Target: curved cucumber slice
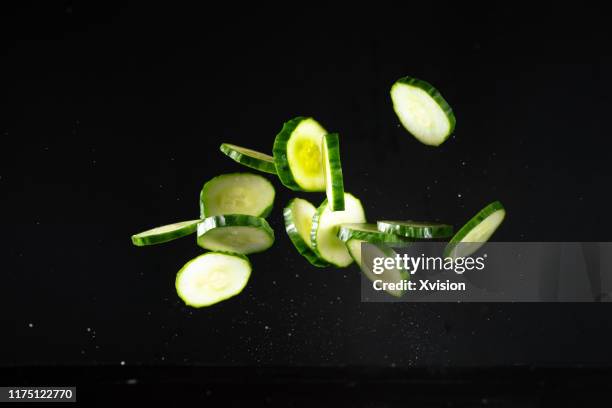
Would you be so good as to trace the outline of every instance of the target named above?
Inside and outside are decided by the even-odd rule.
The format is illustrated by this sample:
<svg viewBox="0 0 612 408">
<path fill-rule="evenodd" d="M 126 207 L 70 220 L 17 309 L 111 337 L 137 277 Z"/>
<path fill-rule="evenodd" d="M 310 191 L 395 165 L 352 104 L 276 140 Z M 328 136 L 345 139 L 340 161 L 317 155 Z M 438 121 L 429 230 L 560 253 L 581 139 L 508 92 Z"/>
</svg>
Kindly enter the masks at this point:
<svg viewBox="0 0 612 408">
<path fill-rule="evenodd" d="M 343 241 L 347 242 L 352 239 L 355 239 L 371 243 L 404 244 L 410 242 L 410 239 L 394 234 L 386 233 L 379 231 L 376 224 L 366 223 L 354 223 L 352 224 L 342 224 L 338 232 L 338 238 Z"/>
<path fill-rule="evenodd" d="M 444 251 L 444 257 L 459 258 L 469 256 L 475 252 L 489 239 L 504 220 L 506 212 L 503 206 L 498 200 L 485 207 L 480 211 L 461 228 L 450 241 Z"/>
<path fill-rule="evenodd" d="M 361 251 L 362 247 L 361 244 L 368 241 L 352 238 L 345 242 L 345 244 L 351 257 L 355 262 L 361 268 L 362 264 Z"/>
<path fill-rule="evenodd" d="M 323 138 L 327 132 L 318 122 L 311 118 L 297 117 L 285 123 L 282 129 L 275 139 L 273 150 L 276 170 L 282 183 L 290 189 L 298 191 L 325 191 L 325 179 L 322 158 L 322 148 Z"/>
<path fill-rule="evenodd" d="M 251 168 L 272 174 L 277 174 L 274 162 L 274 158 L 272 156 L 250 149 L 230 144 L 224 143 L 220 146 L 221 153 L 222 152 L 237 162 Z"/>
<path fill-rule="evenodd" d="M 241 255 L 213 252 L 209 252 L 193 259 L 184 265 L 177 274 L 175 284 L 178 296 L 184 301 L 186 305 L 198 308 L 211 305 L 227 299 L 240 293 L 246 285 L 251 273 L 251 265 L 247 258 Z"/>
<path fill-rule="evenodd" d="M 443 97 L 431 84 L 418 79 L 406 76 L 396 81 L 391 89 L 391 97 L 394 109 L 404 128 L 418 140 L 426 145 L 439 146 L 451 135 L 454 130 L 456 122 L 452 109 Z"/>
<path fill-rule="evenodd" d="M 211 216 L 227 214 L 244 214 L 259 217 L 266 217 L 270 212 L 272 208 L 275 196 L 275 190 L 271 183 L 263 177 L 252 173 L 234 173 L 217 176 L 205 183 L 200 195 L 200 206 L 201 218 L 211 217 Z"/>
<path fill-rule="evenodd" d="M 194 233 L 200 220 L 193 220 L 189 221 L 184 221 L 158 227 L 134 235 L 130 238 L 135 246 L 144 246 L 162 243 L 174 240 Z"/>
<path fill-rule="evenodd" d="M 399 268 L 386 269 L 380 274 L 375 274 L 372 267 L 374 258 L 381 257 L 390 257 L 394 258 L 397 254 L 394 250 L 383 244 L 373 245 L 371 250 L 368 251 L 362 264 L 361 249 L 361 244 L 367 242 L 356 239 L 351 239 L 346 243 L 352 256 L 366 277 L 373 282 L 379 280 L 381 281 L 379 285 L 388 293 L 396 297 L 401 297 L 405 292 L 401 283 L 410 279 L 410 274 L 407 270 Z M 399 284 L 392 288 L 391 284 Z M 403 289 L 397 289 L 398 286 Z"/>
<path fill-rule="evenodd" d="M 360 201 L 349 193 L 345 193 L 344 199 L 345 203 L 345 210 L 341 211 L 332 211 L 326 199 L 319 207 L 313 218 L 311 234 L 312 247 L 320 258 L 338 267 L 345 267 L 352 263 L 352 259 L 345 245 L 337 236 L 341 224 L 352 223 L 361 223 L 365 222 L 365 214 Z"/>
<path fill-rule="evenodd" d="M 453 232 L 453 228 L 451 225 L 435 223 L 409 221 L 395 221 L 383 220 L 377 222 L 377 227 L 379 231 L 396 234 L 404 237 L 420 239 L 443 238 L 451 236 Z"/>
<path fill-rule="evenodd" d="M 238 214 L 231 214 L 208 217 L 200 222 L 197 227 L 197 242 L 199 246 L 212 251 L 224 251 L 242 254 L 249 254 L 263 251 L 269 248 L 274 243 L 274 232 L 265 219 L 248 215 Z"/>
<path fill-rule="evenodd" d="M 319 267 L 329 266 L 329 264 L 318 257 L 312 248 L 310 235 L 312 227 L 312 219 L 317 209 L 311 203 L 304 199 L 296 198 L 290 201 L 283 211 L 285 223 L 285 228 L 288 235 L 294 245 L 300 254 L 306 258 L 312 265 Z"/>
<path fill-rule="evenodd" d="M 332 211 L 340 211 L 344 210 L 344 190 L 343 177 L 340 159 L 339 142 L 338 134 L 327 134 L 324 136 L 323 151 L 323 161 L 325 173 L 326 191 L 327 199 L 330 205 Z"/>
</svg>

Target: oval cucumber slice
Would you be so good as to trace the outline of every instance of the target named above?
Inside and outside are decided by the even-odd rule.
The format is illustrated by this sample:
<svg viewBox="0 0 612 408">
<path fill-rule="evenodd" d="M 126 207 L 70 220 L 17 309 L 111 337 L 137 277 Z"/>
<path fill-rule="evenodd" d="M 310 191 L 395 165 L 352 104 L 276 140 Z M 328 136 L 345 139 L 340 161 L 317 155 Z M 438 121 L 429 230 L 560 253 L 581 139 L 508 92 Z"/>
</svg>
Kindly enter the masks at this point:
<svg viewBox="0 0 612 408">
<path fill-rule="evenodd" d="M 338 233 L 338 237 L 341 241 L 347 242 L 352 239 L 362 240 L 371 243 L 404 244 L 411 242 L 410 239 L 398 235 L 379 231 L 376 224 L 368 223 L 354 223 L 350 224 L 341 224 Z"/>
<path fill-rule="evenodd" d="M 362 260 L 362 243 L 367 243 L 367 241 L 356 239 L 349 239 L 346 244 L 352 257 L 359 266 L 364 275 L 373 282 L 377 280 L 381 281 L 380 286 L 388 293 L 393 296 L 398 297 L 403 296 L 406 291 L 402 281 L 406 281 L 410 279 L 410 274 L 407 270 L 400 268 L 385 269 L 380 275 L 373 272 L 374 258 L 381 257 L 395 257 L 396 253 L 393 249 L 383 244 L 377 244 L 372 246 L 371 250 L 367 251 L 366 256 Z"/>
<path fill-rule="evenodd" d="M 177 273 L 175 284 L 178 296 L 189 306 L 199 308 L 214 304 L 239 294 L 247 284 L 251 273 L 251 265 L 248 259 L 243 255 L 214 252 L 210 252 L 199 256 L 186 263 Z"/>
<path fill-rule="evenodd" d="M 339 141 L 338 134 L 333 133 L 324 135 L 323 152 L 323 161 L 325 173 L 326 191 L 327 199 L 330 205 L 332 211 L 340 211 L 344 210 L 344 189 L 342 169 L 340 160 Z"/>
<path fill-rule="evenodd" d="M 351 257 L 357 265 L 361 268 L 362 264 L 361 252 L 362 248 L 361 244 L 368 241 L 352 238 L 345 242 L 345 244 Z"/>
<path fill-rule="evenodd" d="M 341 211 L 332 211 L 326 199 L 319 207 L 313 218 L 311 234 L 312 247 L 320 258 L 338 267 L 346 267 L 352 263 L 352 259 L 345 245 L 337 236 L 340 225 L 350 223 L 361 223 L 365 222 L 365 214 L 361 202 L 351 194 L 345 193 L 344 199 L 345 203 L 345 210 Z"/>
<path fill-rule="evenodd" d="M 396 81 L 390 91 L 394 109 L 404 128 L 423 144 L 434 146 L 440 146 L 454 131 L 456 120 L 452 109 L 437 89 L 427 82 L 407 76 Z"/>
<path fill-rule="evenodd" d="M 266 217 L 271 211 L 273 206 L 275 195 L 275 190 L 271 183 L 265 178 L 259 175 L 248 173 L 233 173 L 229 174 L 224 174 L 213 178 L 204 184 L 203 188 L 200 195 L 200 206 L 201 218 L 211 217 L 211 216 L 227 214 L 244 214 L 259 217 Z"/>
<path fill-rule="evenodd" d="M 297 117 L 285 123 L 282 129 L 275 139 L 273 152 L 277 174 L 284 185 L 289 188 L 296 191 L 325 191 L 325 178 L 322 160 L 322 148 L 323 138 L 327 132 L 315 119 L 303 117 Z"/>
<path fill-rule="evenodd" d="M 235 161 L 241 164 L 251 168 L 272 174 L 277 174 L 274 162 L 274 158 L 271 156 L 254 150 L 226 143 L 222 143 L 220 147 L 221 152 L 222 152 Z"/>
<path fill-rule="evenodd" d="M 209 217 L 201 221 L 197 227 L 197 242 L 199 246 L 212 251 L 220 251 L 237 253 L 242 254 L 249 254 L 263 251 L 269 248 L 274 243 L 274 232 L 265 219 L 258 217 L 240 214 L 229 214 Z"/>
<path fill-rule="evenodd" d="M 194 233 L 200 220 L 192 220 L 190 221 L 184 221 L 158 227 L 136 234 L 131 237 L 132 243 L 137 246 L 147 246 L 171 241 Z"/>
<path fill-rule="evenodd" d="M 293 244 L 301 255 L 305 257 L 312 265 L 319 267 L 325 267 L 330 264 L 319 258 L 312 248 L 310 235 L 312 227 L 312 219 L 317 209 L 311 203 L 306 200 L 299 198 L 293 198 L 284 209 L 283 213 L 285 222 L 285 228 L 288 235 Z"/>
<path fill-rule="evenodd" d="M 506 213 L 505 209 L 499 201 L 495 201 L 482 209 L 457 232 L 449 242 L 444 251 L 444 257 L 459 258 L 471 255 L 487 242 L 504 220 Z"/>
<path fill-rule="evenodd" d="M 377 222 L 377 227 L 379 231 L 398 235 L 409 238 L 420 239 L 445 238 L 451 236 L 453 232 L 453 227 L 450 225 L 437 223 L 421 222 L 406 220 L 408 221 L 397 221 L 383 220 Z"/>
</svg>

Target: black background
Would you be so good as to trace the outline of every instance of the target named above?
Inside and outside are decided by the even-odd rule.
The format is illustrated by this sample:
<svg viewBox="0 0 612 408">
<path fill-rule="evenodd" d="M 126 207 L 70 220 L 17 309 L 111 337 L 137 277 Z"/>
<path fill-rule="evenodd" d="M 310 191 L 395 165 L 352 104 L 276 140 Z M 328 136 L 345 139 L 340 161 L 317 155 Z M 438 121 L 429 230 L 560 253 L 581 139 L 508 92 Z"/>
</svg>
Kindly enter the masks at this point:
<svg viewBox="0 0 612 408">
<path fill-rule="evenodd" d="M 198 216 L 198 193 L 204 181 L 223 172 L 248 171 L 218 152 L 220 142 L 229 142 L 268 152 L 283 122 L 296 115 L 311 115 L 341 136 L 345 188 L 362 199 L 368 218 L 408 218 L 446 221 L 458 227 L 488 202 L 501 199 L 509 213 L 495 239 L 513 241 L 609 240 L 608 121 L 611 59 L 607 28 L 599 10 L 547 4 L 539 10 L 506 4 L 481 10 L 438 5 L 427 11 L 380 4 L 343 9 L 228 5 L 224 8 L 107 4 L 103 6 L 50 2 L 43 6 L 27 3 L 3 10 L 0 23 L 2 52 L 0 180 L 2 268 L 0 365 L 92 364 L 129 365 L 351 365 L 408 367 L 417 365 L 608 364 L 612 361 L 612 309 L 606 304 L 362 304 L 359 299 L 359 270 L 315 269 L 297 254 L 283 230 L 281 208 L 295 194 L 270 177 L 277 188 L 276 208 L 269 218 L 278 238 L 272 250 L 251 257 L 255 271 L 242 295 L 207 309 L 194 310 L 184 307 L 174 291 L 174 274 L 187 261 L 202 252 L 190 237 L 150 249 L 132 247 L 129 236 L 143 229 Z M 400 127 L 387 94 L 392 83 L 404 74 L 423 78 L 439 88 L 458 116 L 456 134 L 438 149 L 422 145 Z M 318 205 L 322 194 L 301 194 Z"/>
</svg>

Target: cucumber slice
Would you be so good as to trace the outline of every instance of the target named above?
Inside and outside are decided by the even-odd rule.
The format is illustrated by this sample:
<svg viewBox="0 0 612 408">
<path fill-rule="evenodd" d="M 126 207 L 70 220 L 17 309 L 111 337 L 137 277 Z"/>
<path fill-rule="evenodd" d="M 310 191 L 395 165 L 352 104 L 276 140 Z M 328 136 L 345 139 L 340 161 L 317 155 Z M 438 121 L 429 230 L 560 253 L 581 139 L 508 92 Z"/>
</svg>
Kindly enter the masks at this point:
<svg viewBox="0 0 612 408">
<path fill-rule="evenodd" d="M 200 206 L 201 218 L 227 214 L 244 214 L 259 217 L 266 217 L 271 212 L 275 196 L 275 190 L 271 183 L 262 176 L 250 173 L 233 173 L 231 174 L 226 174 L 215 177 L 205 183 L 200 195 Z"/>
<path fill-rule="evenodd" d="M 158 227 L 134 235 L 130 238 L 135 246 L 147 246 L 171 241 L 194 233 L 200 220 L 192 220 L 190 221 L 184 221 Z"/>
<path fill-rule="evenodd" d="M 364 223 L 353 223 L 351 224 L 342 224 L 338 232 L 338 238 L 344 242 L 347 242 L 352 239 L 360 240 L 371 243 L 404 244 L 411 242 L 410 239 L 395 234 L 385 233 L 378 230 L 376 224 Z"/>
<path fill-rule="evenodd" d="M 373 245 L 372 250 L 368 251 L 366 257 L 362 260 L 361 254 L 362 252 L 362 243 L 366 243 L 366 241 L 353 238 L 347 241 L 346 245 L 354 260 L 359 265 L 361 270 L 366 277 L 373 282 L 379 280 L 385 283 L 400 283 L 411 278 L 409 271 L 401 268 L 385 269 L 383 273 L 379 274 L 375 274 L 372 269 L 373 263 L 373 259 L 377 257 L 395 257 L 396 253 L 393 249 L 383 244 Z M 385 291 L 395 297 L 400 297 L 404 295 L 406 289 L 389 289 L 388 286 L 383 286 Z"/>
<path fill-rule="evenodd" d="M 222 152 L 237 162 L 251 168 L 272 174 L 277 174 L 274 162 L 274 158 L 272 156 L 250 149 L 231 144 L 223 143 L 220 147 L 221 152 Z"/>
<path fill-rule="evenodd" d="M 365 222 L 365 214 L 360 201 L 349 193 L 345 193 L 344 199 L 345 203 L 345 210 L 341 211 L 332 211 L 326 199 L 319 207 L 313 218 L 311 234 L 312 247 L 320 258 L 338 267 L 346 267 L 352 263 L 352 259 L 345 245 L 337 236 L 340 224 L 355 223 L 361 223 Z"/>
<path fill-rule="evenodd" d="M 325 174 L 326 190 L 326 195 L 332 211 L 340 211 L 344 210 L 344 190 L 343 177 L 340 159 L 339 142 L 338 134 L 327 134 L 324 136 L 323 151 L 323 161 Z"/>
<path fill-rule="evenodd" d="M 453 227 L 450 225 L 437 223 L 419 222 L 407 220 L 408 221 L 395 221 L 383 220 L 377 222 L 377 226 L 378 230 L 387 233 L 391 233 L 410 238 L 421 239 L 444 238 L 451 236 L 453 232 Z"/>
<path fill-rule="evenodd" d="M 276 170 L 281 181 L 288 188 L 298 191 L 325 191 L 325 178 L 322 160 L 322 148 L 323 138 L 327 132 L 318 122 L 311 118 L 297 117 L 285 123 L 282 129 L 275 139 L 273 150 Z"/>
<path fill-rule="evenodd" d="M 317 209 L 311 203 L 306 200 L 299 198 L 293 198 L 284 209 L 283 213 L 285 222 L 285 228 L 288 235 L 294 245 L 300 254 L 306 258 L 312 265 L 319 267 L 325 267 L 330 265 L 318 257 L 312 248 L 310 234 L 312 227 L 312 219 Z"/>
<path fill-rule="evenodd" d="M 444 251 L 444 257 L 459 258 L 466 257 L 477 251 L 480 247 L 485 244 L 501 224 L 505 218 L 506 212 L 503 206 L 499 201 L 495 201 L 482 209 L 457 232 L 449 242 Z"/>
<path fill-rule="evenodd" d="M 441 94 L 430 83 L 407 76 L 396 81 L 391 89 L 391 97 L 394 109 L 404 128 L 423 144 L 434 146 L 439 146 L 454 132 L 456 121 L 453 111 Z"/>
<path fill-rule="evenodd" d="M 178 296 L 184 301 L 186 305 L 198 308 L 214 304 L 239 294 L 247 284 L 251 273 L 251 265 L 248 259 L 243 255 L 214 252 L 209 252 L 192 259 L 181 268 L 177 274 L 175 284 Z"/>
<path fill-rule="evenodd" d="M 355 238 L 351 238 L 345 242 L 347 248 L 351 257 L 360 268 L 362 267 L 362 260 L 361 255 L 362 243 L 366 243 L 367 241 Z"/>
<path fill-rule="evenodd" d="M 265 219 L 248 215 L 238 214 L 229 214 L 209 217 L 201 221 L 197 227 L 197 242 L 199 246 L 212 251 L 222 251 L 243 254 L 249 254 L 263 251 L 269 248 L 274 243 L 274 232 Z"/>
</svg>

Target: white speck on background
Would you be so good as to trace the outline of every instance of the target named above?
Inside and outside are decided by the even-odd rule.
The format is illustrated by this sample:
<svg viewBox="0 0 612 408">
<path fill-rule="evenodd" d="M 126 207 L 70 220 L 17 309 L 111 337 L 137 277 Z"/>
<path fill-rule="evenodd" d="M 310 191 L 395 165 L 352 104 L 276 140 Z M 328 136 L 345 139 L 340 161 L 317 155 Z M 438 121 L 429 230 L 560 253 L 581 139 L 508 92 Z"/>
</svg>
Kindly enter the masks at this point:
<svg viewBox="0 0 612 408">
<path fill-rule="evenodd" d="M 459 192 L 457 195 L 458 198 L 461 198 L 462 196 L 461 192 L 460 194 Z"/>
<path fill-rule="evenodd" d="M 34 326 L 34 324 L 33 323 L 29 323 L 28 326 L 29 328 L 33 328 Z"/>
<path fill-rule="evenodd" d="M 121 361 L 120 364 L 121 366 L 125 366 L 126 362 L 125 361 Z"/>
</svg>

